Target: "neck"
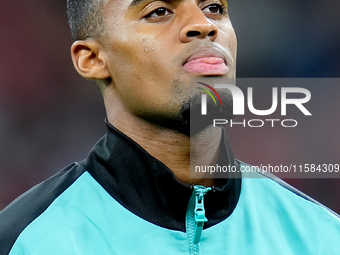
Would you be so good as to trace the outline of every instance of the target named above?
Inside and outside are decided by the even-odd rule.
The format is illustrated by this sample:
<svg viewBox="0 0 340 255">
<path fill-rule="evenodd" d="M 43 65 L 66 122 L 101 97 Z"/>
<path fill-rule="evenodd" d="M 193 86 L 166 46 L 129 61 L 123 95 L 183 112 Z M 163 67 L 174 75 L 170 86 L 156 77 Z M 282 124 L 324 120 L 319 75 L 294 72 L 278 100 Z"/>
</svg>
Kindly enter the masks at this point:
<svg viewBox="0 0 340 255">
<path fill-rule="evenodd" d="M 204 174 L 199 175 L 194 178 L 190 178 L 190 162 L 192 166 L 211 165 L 216 165 L 218 158 L 219 150 L 219 146 L 222 134 L 220 129 L 208 127 L 192 137 L 184 134 L 176 130 L 165 128 L 135 116 L 131 114 L 119 107 L 113 107 L 114 111 L 110 115 L 108 111 L 108 120 L 111 124 L 131 138 L 147 151 L 151 155 L 166 165 L 175 175 L 178 180 L 182 183 L 192 185 L 212 186 L 216 184 L 214 178 L 205 178 Z"/>
</svg>

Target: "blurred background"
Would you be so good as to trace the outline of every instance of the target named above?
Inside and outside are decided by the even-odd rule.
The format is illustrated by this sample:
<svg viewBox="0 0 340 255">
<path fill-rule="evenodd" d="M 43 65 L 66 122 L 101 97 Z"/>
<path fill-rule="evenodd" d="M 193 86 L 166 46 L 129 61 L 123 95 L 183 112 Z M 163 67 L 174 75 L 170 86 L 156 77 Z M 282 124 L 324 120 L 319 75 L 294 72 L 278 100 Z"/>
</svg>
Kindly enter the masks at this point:
<svg viewBox="0 0 340 255">
<path fill-rule="evenodd" d="M 13 0 L 3 0 L 0 12 L 0 196 L 0 210 L 22 193 L 55 173 L 70 163 L 84 159 L 95 142 L 106 133 L 106 128 L 104 123 L 105 111 L 99 90 L 94 83 L 82 79 L 73 68 L 70 56 L 70 46 L 72 42 L 67 22 L 65 0 L 44 1 L 40 0 L 21 1 Z M 238 37 L 238 77 L 340 77 L 340 21 L 338 13 L 340 2 L 335 0 L 318 1 L 314 0 L 284 1 L 275 0 L 241 1 L 229 0 L 229 12 Z M 230 132 L 229 136 L 234 150 L 235 157 L 254 165 L 269 163 L 275 165 L 285 164 L 297 159 L 302 163 L 309 163 L 316 158 L 323 160 L 327 163 L 339 163 L 339 103 L 335 91 L 319 87 L 320 96 L 328 99 L 328 107 L 334 111 L 323 115 L 322 120 L 315 120 L 313 127 L 296 130 L 293 134 L 283 130 L 271 129 L 254 134 L 240 130 Z M 287 179 L 288 182 L 340 214 L 340 179 Z M 313 109 L 322 109 L 322 105 L 315 105 Z M 328 123 L 326 130 L 324 123 Z"/>
</svg>

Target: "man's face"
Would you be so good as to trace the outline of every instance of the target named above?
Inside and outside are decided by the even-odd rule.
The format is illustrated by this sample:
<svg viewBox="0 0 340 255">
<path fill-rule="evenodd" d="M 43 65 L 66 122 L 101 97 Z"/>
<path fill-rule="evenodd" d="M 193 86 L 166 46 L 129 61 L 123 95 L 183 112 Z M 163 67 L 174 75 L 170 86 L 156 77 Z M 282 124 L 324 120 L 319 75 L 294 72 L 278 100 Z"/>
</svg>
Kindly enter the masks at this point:
<svg viewBox="0 0 340 255">
<path fill-rule="evenodd" d="M 229 18 L 226 0 L 174 0 L 161 1 L 153 0 L 110 0 L 104 6 L 104 17 L 107 34 L 103 40 L 104 48 L 107 54 L 108 67 L 114 84 L 109 89 L 113 89 L 121 102 L 128 111 L 137 116 L 151 120 L 159 121 L 164 119 L 173 120 L 179 120 L 181 107 L 189 100 L 190 88 L 190 77 L 218 76 L 231 78 L 235 77 L 236 50 L 237 46 L 236 37 Z"/>
</svg>

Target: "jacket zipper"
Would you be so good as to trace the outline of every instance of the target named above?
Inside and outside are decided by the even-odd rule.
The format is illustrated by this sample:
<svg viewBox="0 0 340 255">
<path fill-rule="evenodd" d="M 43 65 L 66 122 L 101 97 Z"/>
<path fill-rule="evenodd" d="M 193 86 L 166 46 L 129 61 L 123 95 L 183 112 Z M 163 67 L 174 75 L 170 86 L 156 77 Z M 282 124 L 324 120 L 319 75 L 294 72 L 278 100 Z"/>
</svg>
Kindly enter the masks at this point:
<svg viewBox="0 0 340 255">
<path fill-rule="evenodd" d="M 213 188 L 208 187 L 208 188 L 201 186 L 194 186 L 194 189 L 188 205 L 186 216 L 186 222 L 187 238 L 189 249 L 189 254 L 195 255 L 199 255 L 199 244 L 204 224 L 204 223 L 208 221 L 205 216 L 204 199 L 205 194 Z"/>
</svg>

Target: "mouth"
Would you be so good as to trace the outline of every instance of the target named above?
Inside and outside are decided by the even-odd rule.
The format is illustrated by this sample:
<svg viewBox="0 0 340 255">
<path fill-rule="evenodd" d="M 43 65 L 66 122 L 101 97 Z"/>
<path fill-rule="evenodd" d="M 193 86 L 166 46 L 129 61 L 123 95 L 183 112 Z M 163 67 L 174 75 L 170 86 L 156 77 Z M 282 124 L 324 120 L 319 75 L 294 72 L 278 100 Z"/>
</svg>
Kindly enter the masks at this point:
<svg viewBox="0 0 340 255">
<path fill-rule="evenodd" d="M 183 69 L 188 72 L 201 75 L 223 75 L 229 72 L 229 68 L 227 64 L 225 55 L 217 49 L 211 48 L 205 48 L 199 50 L 195 52 L 187 58 L 183 65 Z"/>
</svg>

